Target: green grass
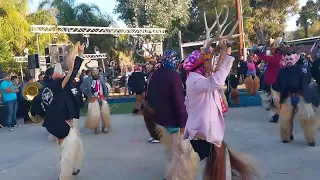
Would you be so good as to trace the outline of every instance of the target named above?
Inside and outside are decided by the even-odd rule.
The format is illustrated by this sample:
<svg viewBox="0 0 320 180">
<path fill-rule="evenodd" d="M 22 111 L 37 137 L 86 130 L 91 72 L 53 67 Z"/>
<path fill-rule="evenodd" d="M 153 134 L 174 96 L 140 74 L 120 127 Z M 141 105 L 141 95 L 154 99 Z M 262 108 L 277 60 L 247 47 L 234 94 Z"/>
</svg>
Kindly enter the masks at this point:
<svg viewBox="0 0 320 180">
<path fill-rule="evenodd" d="M 134 102 L 131 102 L 127 103 L 121 103 L 109 104 L 109 106 L 111 109 L 111 114 L 128 114 L 132 113 L 134 106 Z M 80 114 L 81 116 L 85 116 L 87 112 L 87 107 L 83 108 L 82 107 Z M 117 104 L 118 108 L 115 107 Z"/>
</svg>

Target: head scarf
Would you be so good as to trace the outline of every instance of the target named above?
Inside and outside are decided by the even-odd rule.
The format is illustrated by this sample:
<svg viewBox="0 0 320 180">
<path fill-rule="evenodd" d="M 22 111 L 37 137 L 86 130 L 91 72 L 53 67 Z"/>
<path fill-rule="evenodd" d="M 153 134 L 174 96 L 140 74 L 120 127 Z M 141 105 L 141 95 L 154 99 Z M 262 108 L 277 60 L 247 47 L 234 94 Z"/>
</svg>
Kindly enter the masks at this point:
<svg viewBox="0 0 320 180">
<path fill-rule="evenodd" d="M 178 55 L 175 51 L 171 50 L 169 50 L 165 51 L 165 52 L 161 58 L 161 67 L 164 67 L 172 69 L 176 69 L 178 67 L 179 61 Z"/>
<path fill-rule="evenodd" d="M 137 64 L 134 68 L 134 71 L 141 71 L 142 70 L 140 66 L 138 65 Z"/>
<path fill-rule="evenodd" d="M 184 62 L 183 67 L 187 72 L 188 73 L 192 70 L 197 73 L 202 74 L 200 75 L 205 75 L 206 70 L 205 69 L 204 64 L 200 65 L 199 61 L 198 61 L 201 55 L 201 50 L 195 50 L 197 51 L 193 51 L 191 54 L 190 53 L 187 57 Z M 194 68 L 198 66 L 199 65 L 201 66 L 195 69 Z"/>
</svg>

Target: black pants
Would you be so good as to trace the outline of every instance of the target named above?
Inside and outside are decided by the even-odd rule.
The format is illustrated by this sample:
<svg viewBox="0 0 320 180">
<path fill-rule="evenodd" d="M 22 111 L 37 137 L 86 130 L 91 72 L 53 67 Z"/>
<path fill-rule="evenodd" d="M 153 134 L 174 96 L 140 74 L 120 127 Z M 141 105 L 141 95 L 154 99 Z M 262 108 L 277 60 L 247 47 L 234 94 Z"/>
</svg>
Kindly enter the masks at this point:
<svg viewBox="0 0 320 180">
<path fill-rule="evenodd" d="M 210 152 L 213 145 L 213 144 L 210 143 L 204 140 L 192 140 L 190 141 L 192 146 L 193 146 L 194 151 L 198 153 L 200 158 L 200 161 L 204 159 L 210 155 L 211 154 Z"/>
<path fill-rule="evenodd" d="M 20 101 L 18 106 L 19 108 L 18 107 L 18 111 L 17 113 L 18 117 L 21 117 L 25 119 L 25 120 L 29 120 L 29 116 L 28 114 L 31 104 L 30 102 L 23 100 L 25 101 Z"/>
</svg>

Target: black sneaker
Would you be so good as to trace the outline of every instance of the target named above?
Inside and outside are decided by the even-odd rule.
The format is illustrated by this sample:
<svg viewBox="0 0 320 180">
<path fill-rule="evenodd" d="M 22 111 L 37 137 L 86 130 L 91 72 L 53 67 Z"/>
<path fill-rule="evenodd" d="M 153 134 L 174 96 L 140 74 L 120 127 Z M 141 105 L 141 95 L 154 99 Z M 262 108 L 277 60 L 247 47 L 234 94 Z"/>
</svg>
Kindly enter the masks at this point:
<svg viewBox="0 0 320 180">
<path fill-rule="evenodd" d="M 132 113 L 135 114 L 136 114 L 140 111 L 138 109 L 134 109 Z"/>
<path fill-rule="evenodd" d="M 74 173 L 73 171 L 73 175 L 75 176 L 79 174 L 80 170 L 81 169 L 77 169 Z"/>
<path fill-rule="evenodd" d="M 279 117 L 279 115 L 277 114 L 275 114 L 270 121 L 270 122 L 274 123 L 278 123 Z"/>
</svg>

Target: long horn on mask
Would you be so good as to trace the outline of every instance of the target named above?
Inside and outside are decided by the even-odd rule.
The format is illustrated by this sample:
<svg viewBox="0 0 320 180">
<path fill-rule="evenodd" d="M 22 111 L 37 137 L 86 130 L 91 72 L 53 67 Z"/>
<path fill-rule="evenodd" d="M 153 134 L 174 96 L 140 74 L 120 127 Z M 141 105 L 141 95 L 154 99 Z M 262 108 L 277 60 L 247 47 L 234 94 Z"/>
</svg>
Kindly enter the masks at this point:
<svg viewBox="0 0 320 180">
<path fill-rule="evenodd" d="M 209 29 L 208 26 L 206 17 L 206 13 L 204 11 L 204 20 L 206 32 L 206 39 L 203 45 L 203 48 L 210 48 L 212 43 L 214 42 L 218 42 L 223 39 L 227 39 L 229 40 L 233 38 L 237 37 L 241 34 L 234 34 L 235 31 L 239 24 L 239 20 L 237 20 L 237 21 L 228 35 L 224 36 L 223 35 L 227 28 L 231 23 L 232 22 L 227 23 L 229 13 L 229 9 L 226 5 L 225 7 L 227 10 L 226 15 L 224 20 L 221 25 L 219 19 L 222 13 L 222 10 L 218 15 L 216 7 L 215 9 L 216 19 L 212 26 Z M 216 72 L 221 65 L 222 61 L 222 60 L 224 56 L 219 56 L 219 61 L 218 59 L 217 65 L 213 71 L 214 72 Z M 217 33 L 215 37 L 214 38 L 210 38 L 211 31 L 213 30 L 216 25 L 217 25 Z M 214 57 L 215 49 L 211 54 L 211 61 L 213 61 Z M 213 63 L 214 62 L 210 63 L 213 64 Z"/>
<path fill-rule="evenodd" d="M 88 64 L 92 61 L 90 60 L 89 62 L 85 63 L 85 67 L 90 70 L 92 67 L 91 68 Z"/>
</svg>

